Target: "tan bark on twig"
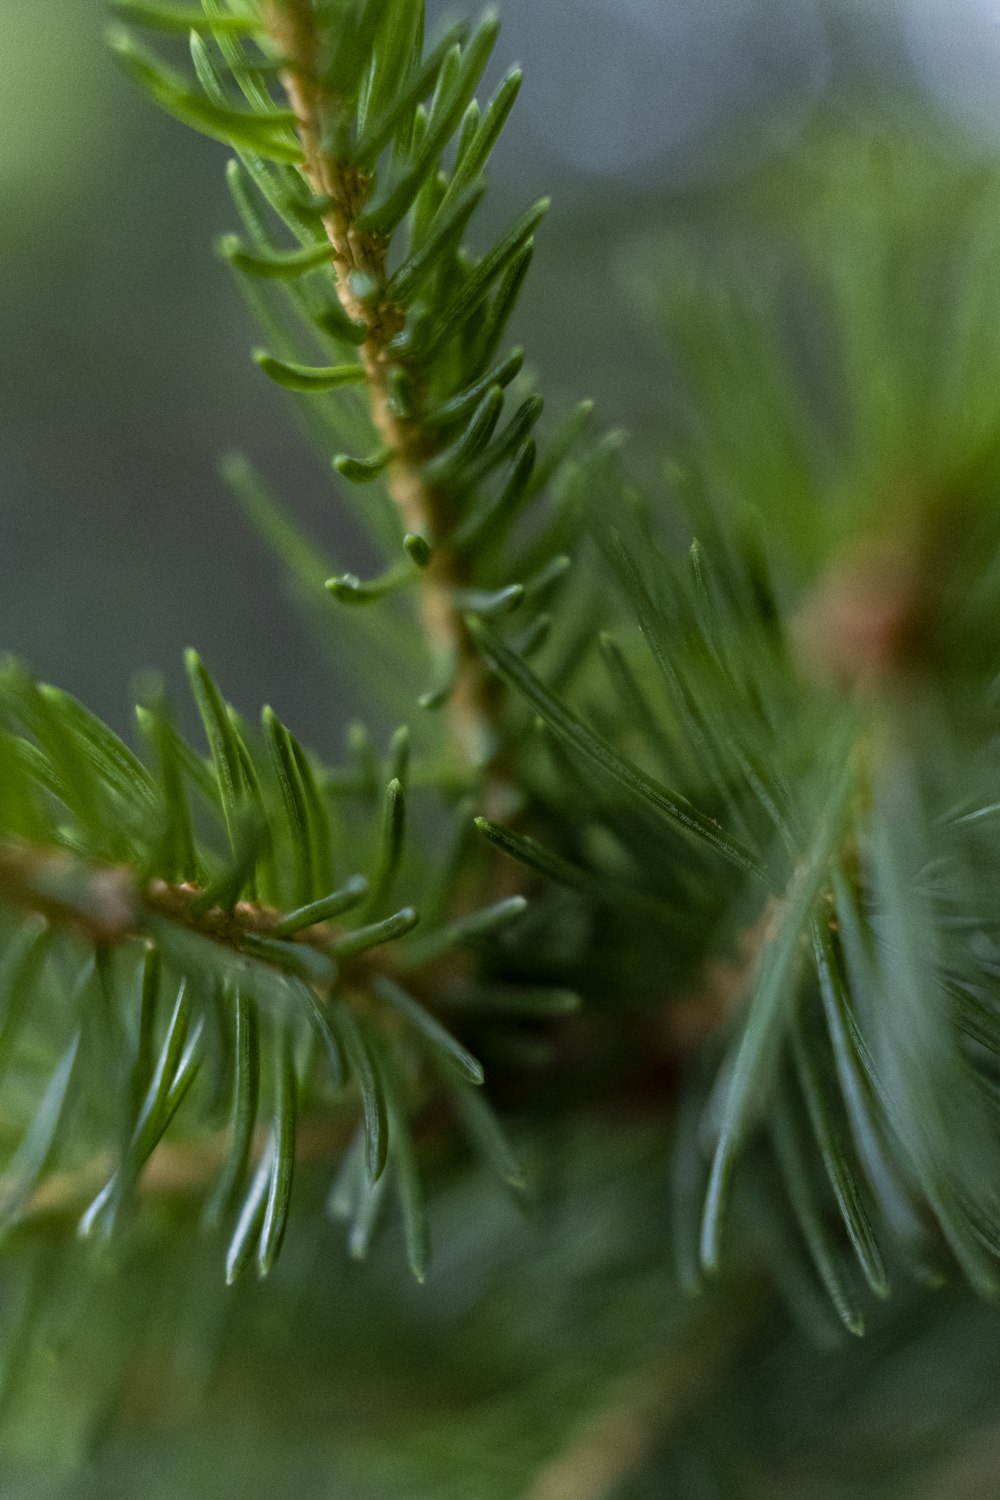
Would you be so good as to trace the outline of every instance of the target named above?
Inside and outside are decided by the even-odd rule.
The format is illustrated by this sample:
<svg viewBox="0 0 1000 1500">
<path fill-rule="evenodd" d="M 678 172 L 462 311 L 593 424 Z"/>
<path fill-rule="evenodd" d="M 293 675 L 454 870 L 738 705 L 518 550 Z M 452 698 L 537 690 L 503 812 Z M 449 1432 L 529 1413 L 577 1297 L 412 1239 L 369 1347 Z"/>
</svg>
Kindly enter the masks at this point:
<svg viewBox="0 0 1000 1500">
<path fill-rule="evenodd" d="M 437 658 L 455 660 L 455 679 L 446 710 L 454 742 L 465 762 L 480 766 L 487 758 L 491 747 L 489 685 L 471 637 L 453 603 L 454 588 L 462 583 L 460 566 L 448 545 L 446 522 L 432 490 L 424 482 L 423 469 L 432 451 L 419 420 L 400 417 L 390 402 L 391 361 L 386 346 L 403 325 L 404 311 L 393 304 L 379 300 L 372 305 L 359 299 L 351 284 L 351 273 L 362 272 L 377 286 L 385 283 L 386 247 L 379 235 L 359 230 L 356 221 L 369 191 L 369 181 L 352 167 L 337 161 L 323 145 L 323 120 L 328 101 L 317 78 L 318 39 L 314 14 L 307 0 L 270 0 L 265 9 L 265 24 L 284 66 L 279 76 L 297 120 L 297 132 L 303 151 L 303 173 L 313 191 L 332 205 L 321 218 L 331 245 L 340 302 L 350 319 L 366 324 L 369 333 L 359 349 L 370 393 L 372 420 L 384 444 L 393 454 L 388 470 L 388 489 L 407 531 L 425 535 L 433 545 L 432 560 L 421 580 L 421 613 L 429 645 Z"/>
</svg>

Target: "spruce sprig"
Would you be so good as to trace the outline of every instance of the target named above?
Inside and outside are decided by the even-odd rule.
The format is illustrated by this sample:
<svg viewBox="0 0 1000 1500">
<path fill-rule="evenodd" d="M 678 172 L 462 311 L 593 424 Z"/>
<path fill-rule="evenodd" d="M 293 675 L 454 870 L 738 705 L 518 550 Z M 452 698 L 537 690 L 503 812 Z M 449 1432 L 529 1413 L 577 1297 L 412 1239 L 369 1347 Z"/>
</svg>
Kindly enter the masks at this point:
<svg viewBox="0 0 1000 1500">
<path fill-rule="evenodd" d="M 389 550 L 385 574 L 368 582 L 344 572 L 326 583 L 338 603 L 414 598 L 434 676 L 421 702 L 446 708 L 449 738 L 441 766 L 410 768 L 405 729 L 395 738 L 386 766 L 357 738 L 358 773 L 320 767 L 268 708 L 258 737 L 239 718 L 194 652 L 187 666 L 209 753 L 207 759 L 179 735 L 162 694 L 138 710 L 148 762 L 74 701 L 12 665 L 4 679 L 1 751 L 9 770 L 0 856 L 0 889 L 9 907 L 47 925 L 9 972 L 10 1046 L 17 1049 L 20 991 L 54 995 L 60 964 L 77 969 L 70 1047 L 55 1064 L 10 1170 L 9 1222 L 31 1213 L 44 1175 L 69 1144 L 113 1142 L 117 1164 L 80 1219 L 83 1232 L 109 1234 L 167 1128 L 195 1140 L 227 1099 L 229 1143 L 216 1185 L 206 1184 L 206 1216 L 230 1222 L 229 1279 L 252 1261 L 266 1275 L 280 1247 L 291 1196 L 298 1122 L 332 1093 L 335 1119 L 362 1105 L 365 1172 L 349 1211 L 351 1245 L 367 1246 L 387 1169 L 397 1185 L 414 1272 L 424 1274 L 428 1247 L 410 1123 L 425 1110 L 435 1060 L 473 1141 L 513 1181 L 512 1156 L 487 1105 L 467 1102 L 484 1070 L 435 1014 L 447 993 L 474 995 L 505 977 L 496 944 L 525 907 L 522 897 L 470 899 L 453 864 L 432 882 L 434 918 L 427 924 L 405 893 L 428 882 L 435 850 L 413 850 L 407 782 L 447 789 L 511 760 L 507 722 L 467 621 L 545 598 L 567 569 L 556 532 L 533 542 L 520 578 L 508 535 L 520 510 L 564 464 L 570 444 L 561 435 L 534 479 L 540 399 L 520 380 L 521 401 L 505 425 L 504 408 L 524 355 L 499 348 L 546 204 L 530 207 L 485 255 L 472 256 L 461 240 L 485 188 L 483 171 L 520 87 L 516 70 L 482 112 L 473 97 L 498 35 L 495 16 L 449 30 L 424 52 L 422 4 L 359 0 L 281 0 L 250 6 L 205 0 L 201 12 L 132 0 L 116 8 L 130 24 L 189 36 L 190 74 L 171 69 L 120 27 L 110 37 L 117 56 L 161 107 L 236 151 L 227 175 L 246 239 L 227 235 L 219 245 L 261 316 L 271 346 L 254 354 L 261 372 L 305 401 L 314 433 Z M 245 460 L 229 459 L 226 469 L 252 511 L 315 588 L 316 552 L 280 514 Z M 414 682 L 412 631 L 360 630 L 366 670 L 386 651 Z M 104 1120 L 89 1094 L 91 1073 L 125 1082 L 128 1106 Z M 545 989 L 532 984 L 525 1006 L 545 1008 Z"/>
<path fill-rule="evenodd" d="M 295 1118 L 334 1100 L 333 1120 L 350 1119 L 352 1095 L 364 1106 L 368 1187 L 403 1153 L 398 1180 L 408 1215 L 415 1211 L 405 1095 L 387 1081 L 422 1057 L 425 1072 L 443 1065 L 452 1089 L 483 1084 L 483 1068 L 434 1015 L 442 984 L 475 983 L 477 970 L 491 971 L 490 942 L 525 909 L 520 897 L 450 921 L 435 917 L 421 927 L 419 906 L 398 904 L 416 874 L 407 857 L 404 807 L 409 766 L 404 734 L 393 740 L 382 817 L 337 846 L 332 796 L 343 813 L 368 798 L 317 765 L 269 708 L 264 711 L 262 736 L 252 735 L 228 706 L 204 664 L 191 652 L 188 669 L 210 749 L 207 759 L 179 737 L 161 697 L 141 709 L 141 723 L 155 758 L 150 767 L 71 698 L 35 684 L 19 667 L 8 666 L 0 688 L 0 753 L 16 779 L 21 835 L 8 826 L 0 846 L 0 895 L 9 911 L 23 914 L 6 953 L 0 999 L 7 1064 L 65 1030 L 59 973 L 66 964 L 79 976 L 69 1005 L 70 1048 L 57 1060 L 5 1180 L 6 1223 L 31 1216 L 43 1175 L 65 1153 L 110 1140 L 119 1163 L 81 1215 L 81 1232 L 106 1234 L 181 1106 L 185 1137 L 195 1143 L 212 1124 L 218 1098 L 231 1099 L 228 1155 L 205 1208 L 212 1220 L 236 1212 L 228 1264 L 231 1279 L 256 1254 L 261 1275 L 270 1268 L 283 1234 L 295 1155 Z M 127 1101 L 117 1121 L 105 1119 L 92 1091 L 98 1077 L 116 1080 Z M 246 1184 L 254 1121 L 270 1107 L 273 1127 L 255 1176 Z M 69 1179 L 68 1202 L 91 1181 L 88 1166 Z M 483 1129 L 477 1114 L 470 1135 L 478 1144 Z M 204 1069 L 212 1074 L 207 1090 L 198 1087 Z"/>
<path fill-rule="evenodd" d="M 479 766 L 499 749 L 495 692 L 465 625 L 465 613 L 520 606 L 529 579 L 510 575 L 517 561 L 497 547 L 530 490 L 541 399 L 527 395 L 504 426 L 503 411 L 523 356 L 496 356 L 547 202 L 535 203 L 484 255 L 471 255 L 461 241 L 485 188 L 483 172 L 519 90 L 520 72 L 511 72 L 483 112 L 473 96 L 495 45 L 499 21 L 488 12 L 474 28 L 454 27 L 424 51 L 422 4 L 275 1 L 250 12 L 212 1 L 190 39 L 196 82 L 184 84 L 146 55 L 126 33 L 112 38 L 120 58 L 163 106 L 197 128 L 225 137 L 224 119 L 233 117 L 231 184 L 250 244 L 230 235 L 220 246 L 259 307 L 265 286 L 276 287 L 294 307 L 309 345 L 328 348 L 333 359 L 311 360 L 282 320 L 275 349 L 257 351 L 257 365 L 281 386 L 313 398 L 359 385 L 365 389 L 372 438 L 366 452 L 328 454 L 348 485 L 383 485 L 395 509 L 395 548 L 407 537 L 422 556 L 419 571 L 391 557 L 383 577 L 364 583 L 348 572 L 330 582 L 333 597 L 347 603 L 367 602 L 413 588 L 438 683 L 426 700 L 445 709 L 454 742 L 470 765 Z M 491 543 L 467 544 L 485 514 L 490 516 Z M 199 84 L 211 116 L 200 122 L 193 104 Z M 292 246 L 275 245 L 268 221 L 281 225 Z M 290 158 L 279 132 L 290 125 L 298 147 Z M 147 23 L 164 28 L 165 8 L 153 6 Z M 128 19 L 142 24 L 145 12 L 140 4 L 128 6 Z"/>
</svg>

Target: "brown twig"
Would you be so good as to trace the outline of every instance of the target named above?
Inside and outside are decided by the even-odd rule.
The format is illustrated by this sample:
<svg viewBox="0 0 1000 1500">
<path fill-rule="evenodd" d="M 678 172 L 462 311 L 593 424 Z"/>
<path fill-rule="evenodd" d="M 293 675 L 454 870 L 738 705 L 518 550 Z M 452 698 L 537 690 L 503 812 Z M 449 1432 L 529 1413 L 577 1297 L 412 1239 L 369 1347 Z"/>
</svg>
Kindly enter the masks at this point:
<svg viewBox="0 0 1000 1500">
<path fill-rule="evenodd" d="M 360 272 L 375 287 L 385 284 L 386 244 L 378 234 L 358 229 L 358 218 L 370 192 L 370 178 L 352 165 L 339 160 L 324 146 L 324 117 L 337 103 L 328 97 L 318 77 L 319 38 L 314 11 L 307 0 L 268 0 L 263 13 L 267 31 L 284 66 L 279 76 L 297 120 L 297 132 L 303 153 L 302 171 L 312 191 L 331 205 L 321 218 L 331 246 L 339 299 L 349 318 L 368 327 L 359 353 L 366 373 L 374 425 L 392 456 L 388 469 L 388 489 L 407 531 L 427 536 L 434 544 L 431 561 L 421 580 L 421 611 L 428 642 L 436 657 L 455 662 L 455 676 L 446 711 L 453 738 L 464 761 L 477 767 L 488 759 L 492 741 L 492 688 L 471 638 L 453 602 L 454 590 L 464 582 L 462 566 L 448 545 L 448 524 L 436 493 L 424 482 L 423 469 L 435 450 L 417 417 L 402 417 L 390 401 L 390 375 L 394 364 L 386 346 L 405 324 L 404 309 L 387 300 L 369 302 L 358 297 L 350 278 Z"/>
<path fill-rule="evenodd" d="M 174 883 L 155 878 L 142 885 L 133 870 L 125 865 L 103 865 L 86 861 L 68 851 L 56 847 L 0 841 L 0 895 L 5 901 L 54 923 L 75 928 L 98 947 L 113 945 L 142 932 L 144 915 L 150 913 L 167 918 L 221 942 L 237 947 L 243 937 L 275 935 L 283 912 L 258 903 L 238 902 L 231 910 L 216 906 L 203 910 L 198 905 L 204 891 L 188 881 Z M 336 930 L 325 922 L 301 930 L 288 940 L 326 949 L 336 936 Z"/>
</svg>

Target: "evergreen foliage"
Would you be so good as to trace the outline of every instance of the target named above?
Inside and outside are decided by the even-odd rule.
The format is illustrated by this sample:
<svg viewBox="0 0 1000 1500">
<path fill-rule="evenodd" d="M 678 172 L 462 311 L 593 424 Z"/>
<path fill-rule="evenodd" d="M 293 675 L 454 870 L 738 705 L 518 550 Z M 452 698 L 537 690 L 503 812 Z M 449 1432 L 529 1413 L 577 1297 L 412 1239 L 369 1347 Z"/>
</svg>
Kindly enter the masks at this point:
<svg viewBox="0 0 1000 1500">
<path fill-rule="evenodd" d="M 323 765 L 268 707 L 250 728 L 193 651 L 187 667 L 204 743 L 185 739 L 155 682 L 137 710 L 137 751 L 70 697 L 9 662 L 0 678 L 0 1060 L 4 1081 L 1 1223 L 14 1259 L 44 1226 L 70 1219 L 84 1239 L 137 1238 L 142 1253 L 201 1255 L 183 1207 L 156 1226 L 156 1197 L 179 1198 L 221 1237 L 226 1279 L 274 1270 L 300 1190 L 305 1204 L 284 1251 L 303 1275 L 322 1215 L 344 1224 L 351 1256 L 369 1254 L 390 1189 L 417 1279 L 466 1211 L 499 1218 L 459 1164 L 464 1141 L 523 1206 L 547 1201 L 546 1161 L 565 1156 L 573 1183 L 547 1232 L 569 1238 L 591 1207 L 634 1238 L 640 1304 L 669 1301 L 668 1338 L 712 1352 L 740 1339 L 763 1273 L 817 1339 L 920 1326 L 919 1287 L 961 1277 L 986 1300 L 1000 1293 L 1000 951 L 991 885 L 996 873 L 998 342 L 991 319 L 997 190 L 982 177 L 941 168 L 940 227 L 924 222 L 934 164 L 841 135 L 794 206 L 793 252 L 761 254 L 752 223 L 716 271 L 658 247 L 645 312 L 666 325 L 694 413 L 661 492 L 642 495 L 628 476 L 617 434 L 594 441 L 586 402 L 542 437 L 542 402 L 507 331 L 547 203 L 530 204 L 488 249 L 472 250 L 487 165 L 519 90 L 517 70 L 481 105 L 476 96 L 498 32 L 493 13 L 425 40 L 422 0 L 209 0 L 200 8 L 119 0 L 113 50 L 160 107 L 234 151 L 226 173 L 241 228 L 218 242 L 263 329 L 260 372 L 291 394 L 333 477 L 385 559 L 367 580 L 324 557 L 242 454 L 225 461 L 226 478 L 330 632 L 374 710 L 402 721 L 384 752 L 354 725 L 344 764 Z M 633 1166 L 617 1184 L 596 1140 L 565 1144 L 596 1109 L 605 1109 Z M 795 298 L 819 308 L 837 369 L 819 371 L 809 322 L 786 332 Z M 505 1221 L 513 1279 L 535 1330 L 525 1230 Z M 528 1485 L 546 1446 L 527 1439 L 502 1483 Z M 598 1383 L 649 1350 L 617 1349 L 608 1333 Z M 669 1212 L 648 1206 L 653 1157 L 670 1177 Z M 590 1399 L 583 1382 L 562 1392 L 563 1434 Z M 22 1313 L 27 1343 L 39 1314 L 28 1271 Z M 536 1303 L 557 1281 L 555 1252 L 538 1273 Z M 545 1383 L 520 1350 L 506 1356 L 525 1381 Z M 190 62 L 162 58 L 187 36 Z"/>
<path fill-rule="evenodd" d="M 281 1244 L 290 1199 L 298 1119 L 311 1107 L 363 1115 L 355 1145 L 346 1126 L 345 1182 L 333 1194 L 359 1254 L 373 1232 L 384 1170 L 392 1168 L 414 1274 L 422 1278 L 430 1249 L 410 1118 L 446 1106 L 505 1180 L 520 1189 L 522 1175 L 488 1103 L 468 1094 L 483 1083 L 483 1069 L 434 1012 L 493 998 L 511 964 L 506 935 L 527 904 L 518 892 L 489 899 L 488 874 L 469 872 L 463 851 L 415 845 L 409 829 L 410 733 L 401 725 L 383 761 L 358 727 L 352 767 L 320 767 L 268 707 L 254 736 L 193 652 L 188 671 L 209 755 L 180 738 L 161 692 L 136 711 L 149 765 L 76 702 L 11 665 L 4 677 L 3 893 L 46 925 L 18 924 L 5 976 L 6 998 L 30 994 L 30 1030 L 9 1026 L 10 1045 L 31 1046 L 45 1004 L 58 1010 L 65 968 L 75 969 L 73 1010 L 64 1043 L 9 1169 L 11 1216 L 24 1209 L 64 1144 L 76 1158 L 110 1140 L 117 1165 L 80 1220 L 83 1233 L 106 1233 L 192 1085 L 189 1130 L 228 1121 L 229 1151 L 206 1201 L 207 1219 L 229 1221 L 228 1279 L 254 1258 L 265 1275 Z M 540 453 L 532 433 L 543 404 L 520 377 L 523 353 L 503 348 L 503 335 L 546 203 L 531 206 L 486 254 L 473 257 L 461 237 L 483 192 L 483 170 L 519 88 L 513 71 L 482 112 L 473 95 L 498 34 L 495 17 L 451 30 L 424 54 L 422 5 L 276 5 L 256 14 L 208 3 L 202 13 L 131 4 L 118 7 L 136 25 L 190 34 L 191 76 L 171 70 L 125 30 L 111 33 L 115 53 L 166 110 L 237 150 L 227 175 L 245 235 L 219 241 L 274 345 L 253 355 L 264 375 L 306 399 L 310 422 L 392 561 L 377 580 L 345 572 L 325 580 L 329 595 L 347 606 L 421 593 L 426 644 L 398 624 L 359 629 L 358 664 L 370 682 L 377 638 L 397 677 L 412 681 L 429 646 L 424 704 L 449 718 L 445 764 L 411 767 L 417 785 L 464 797 L 482 780 L 481 761 L 510 753 L 465 618 L 522 611 L 536 636 L 545 603 L 567 572 L 558 517 L 512 547 L 507 539 L 518 512 L 558 476 L 581 421 Z M 230 459 L 227 473 L 249 508 L 301 569 L 323 568 L 242 457 Z M 528 1010 L 567 1010 L 567 990 L 544 986 L 526 997 Z M 116 1120 L 95 1098 L 129 1099 Z M 522 1005 L 514 982 L 500 993 L 514 1015 Z M 257 1121 L 268 1131 L 262 1152 L 252 1149 Z M 403 905 L 406 885 L 431 897 Z"/>
</svg>

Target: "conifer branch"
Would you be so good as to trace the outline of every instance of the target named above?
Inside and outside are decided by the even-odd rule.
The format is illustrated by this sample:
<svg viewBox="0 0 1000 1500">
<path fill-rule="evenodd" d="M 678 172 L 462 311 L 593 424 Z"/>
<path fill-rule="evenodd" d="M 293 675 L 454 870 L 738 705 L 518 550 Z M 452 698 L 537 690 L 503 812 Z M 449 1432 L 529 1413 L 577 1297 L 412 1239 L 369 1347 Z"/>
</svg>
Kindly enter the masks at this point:
<svg viewBox="0 0 1000 1500">
<path fill-rule="evenodd" d="M 295 921 L 297 915 L 255 900 L 242 899 L 229 906 L 205 903 L 211 892 L 192 881 L 168 881 L 157 876 L 143 882 L 129 865 L 102 865 L 81 859 L 65 849 L 28 844 L 0 843 L 0 900 L 14 908 L 40 918 L 53 927 L 75 931 L 96 948 L 103 949 L 148 936 L 150 921 L 164 920 L 231 950 L 295 971 L 293 945 L 337 958 L 330 982 L 340 982 L 353 1000 L 370 1009 L 357 987 L 375 977 L 397 979 L 401 972 L 391 957 L 391 948 L 370 941 L 379 925 L 385 928 L 385 940 L 407 933 L 416 923 L 416 913 L 408 906 L 378 924 L 349 930 L 330 920 Z M 463 935 L 460 922 L 431 934 L 424 969 L 456 979 L 465 966 L 451 949 Z M 343 887 L 353 907 L 369 887 L 360 877 Z M 310 982 L 322 1000 L 325 988 L 323 970 Z M 407 983 L 422 993 L 427 985 L 408 974 Z M 475 915 L 466 922 L 493 915 L 492 907 Z M 515 915 L 524 907 L 523 898 L 514 897 Z M 327 903 L 317 902 L 317 913 Z"/>
<path fill-rule="evenodd" d="M 406 324 L 405 310 L 382 293 L 386 280 L 386 241 L 378 232 L 358 226 L 371 187 L 371 177 L 352 162 L 340 159 L 325 141 L 324 120 L 337 101 L 327 98 L 317 69 L 321 43 L 314 10 L 307 0 L 268 0 L 263 12 L 266 29 L 283 63 L 280 78 L 294 115 L 303 156 L 302 170 L 315 195 L 329 205 L 320 217 L 331 246 L 340 303 L 350 320 L 368 328 L 358 351 L 367 377 L 373 422 L 390 457 L 387 468 L 388 489 L 408 533 L 434 540 L 432 555 L 420 581 L 421 613 L 428 642 L 435 658 L 455 661 L 454 678 L 446 709 L 453 739 L 463 761 L 478 766 L 490 757 L 494 691 L 453 597 L 468 581 L 459 553 L 449 545 L 449 523 L 423 470 L 437 447 L 417 414 L 403 416 L 393 406 L 390 379 L 395 362 L 387 346 Z M 375 301 L 357 294 L 357 285 L 379 289 Z"/>
<path fill-rule="evenodd" d="M 238 946 L 243 937 L 277 937 L 282 917 L 280 910 L 250 901 L 239 901 L 229 910 L 217 905 L 198 910 L 205 891 L 195 883 L 152 879 L 143 885 L 131 866 L 104 866 L 86 862 L 59 848 L 0 843 L 0 896 L 10 904 L 39 915 L 52 923 L 73 926 L 95 945 L 108 947 L 140 932 L 143 910 L 165 917 L 215 940 Z M 292 934 L 289 941 L 327 948 L 337 934 L 329 923 L 319 923 Z"/>
</svg>

